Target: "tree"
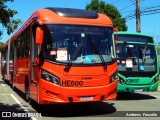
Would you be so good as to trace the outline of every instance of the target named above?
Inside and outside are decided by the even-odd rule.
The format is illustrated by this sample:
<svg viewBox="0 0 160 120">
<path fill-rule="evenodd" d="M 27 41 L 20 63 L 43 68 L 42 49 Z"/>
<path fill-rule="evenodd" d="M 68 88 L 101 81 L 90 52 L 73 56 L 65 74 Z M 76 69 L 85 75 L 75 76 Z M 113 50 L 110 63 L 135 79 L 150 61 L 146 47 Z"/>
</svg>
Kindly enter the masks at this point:
<svg viewBox="0 0 160 120">
<path fill-rule="evenodd" d="M 12 10 L 6 6 L 6 3 L 9 2 L 14 2 L 14 0 L 0 0 L 0 24 L 2 24 L 2 27 L 7 28 L 7 34 L 11 34 L 18 26 L 20 23 L 21 25 L 21 20 L 19 19 L 12 19 L 14 16 L 15 15 L 18 13 L 16 10 Z M 2 32 L 4 31 L 0 30 L 0 36 L 4 33 Z"/>
<path fill-rule="evenodd" d="M 2 46 L 5 44 L 1 42 L 0 42 L 0 51 L 2 51 Z"/>
<path fill-rule="evenodd" d="M 114 27 L 115 27 L 120 31 L 126 31 L 127 29 L 125 18 L 122 18 L 121 14 L 120 13 L 116 7 L 112 5 L 108 4 L 105 3 L 105 2 L 97 0 L 92 0 L 91 3 L 86 5 L 86 10 L 93 10 L 99 13 L 102 13 L 107 15 L 108 16 L 109 16 L 113 23 Z"/>
</svg>

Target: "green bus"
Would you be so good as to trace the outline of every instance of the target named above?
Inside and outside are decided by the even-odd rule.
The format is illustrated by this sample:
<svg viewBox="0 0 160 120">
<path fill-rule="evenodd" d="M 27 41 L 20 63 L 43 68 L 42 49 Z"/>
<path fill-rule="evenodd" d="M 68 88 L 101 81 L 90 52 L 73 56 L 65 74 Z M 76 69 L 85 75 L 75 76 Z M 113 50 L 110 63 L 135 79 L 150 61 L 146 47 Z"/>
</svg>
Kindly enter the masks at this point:
<svg viewBox="0 0 160 120">
<path fill-rule="evenodd" d="M 123 32 L 119 32 L 117 33 L 116 33 L 118 37 L 117 46 L 117 54 L 118 72 L 119 80 L 117 90 L 119 92 L 128 92 L 153 91 L 157 91 L 158 87 L 159 71 L 158 60 L 158 56 L 154 42 L 153 37 L 151 36 L 139 33 Z"/>
</svg>

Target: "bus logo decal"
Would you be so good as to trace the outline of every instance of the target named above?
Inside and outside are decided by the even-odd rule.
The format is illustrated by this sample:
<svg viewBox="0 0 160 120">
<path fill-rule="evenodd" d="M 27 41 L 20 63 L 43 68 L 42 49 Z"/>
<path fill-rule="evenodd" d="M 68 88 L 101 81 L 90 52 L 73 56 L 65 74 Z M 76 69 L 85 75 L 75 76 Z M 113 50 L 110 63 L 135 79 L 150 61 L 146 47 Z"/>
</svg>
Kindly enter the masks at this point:
<svg viewBox="0 0 160 120">
<path fill-rule="evenodd" d="M 83 86 L 83 81 L 78 80 L 74 81 L 76 80 L 66 80 L 61 82 L 61 86 L 67 86 L 65 87 L 76 86 Z"/>
</svg>

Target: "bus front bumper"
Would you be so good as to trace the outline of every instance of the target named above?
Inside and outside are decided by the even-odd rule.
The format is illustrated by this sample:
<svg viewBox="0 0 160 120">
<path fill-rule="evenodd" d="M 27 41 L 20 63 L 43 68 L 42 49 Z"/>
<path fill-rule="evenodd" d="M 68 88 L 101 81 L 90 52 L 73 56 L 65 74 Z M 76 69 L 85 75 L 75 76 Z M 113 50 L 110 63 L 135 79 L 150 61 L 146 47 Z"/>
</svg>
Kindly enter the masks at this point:
<svg viewBox="0 0 160 120">
<path fill-rule="evenodd" d="M 141 92 L 145 91 L 143 92 L 152 91 L 157 91 L 158 89 L 158 80 L 155 84 L 147 85 L 130 85 L 122 84 L 118 83 L 117 91 L 120 92 Z"/>
<path fill-rule="evenodd" d="M 115 100 L 117 96 L 117 86 L 118 80 L 116 80 L 110 84 L 108 85 L 92 87 L 63 87 L 54 85 L 51 83 L 47 82 L 43 80 L 41 80 L 39 86 L 39 99 L 38 103 L 41 104 L 53 104 L 64 103 L 81 102 L 99 101 L 108 100 Z"/>
</svg>

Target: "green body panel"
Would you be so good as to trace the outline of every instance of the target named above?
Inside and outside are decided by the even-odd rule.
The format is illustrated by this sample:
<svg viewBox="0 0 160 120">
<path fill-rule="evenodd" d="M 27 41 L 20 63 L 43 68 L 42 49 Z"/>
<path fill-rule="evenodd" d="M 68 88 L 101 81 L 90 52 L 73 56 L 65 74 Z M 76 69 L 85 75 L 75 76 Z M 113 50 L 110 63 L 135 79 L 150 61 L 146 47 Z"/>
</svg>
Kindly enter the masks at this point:
<svg viewBox="0 0 160 120">
<path fill-rule="evenodd" d="M 151 77 L 152 78 L 146 76 L 144 77 L 133 77 L 131 76 L 126 78 L 126 77 L 118 73 L 119 79 L 121 79 L 126 83 L 120 84 L 122 83 L 118 82 L 117 91 L 120 92 L 128 92 L 143 91 L 157 91 L 158 89 L 159 80 L 154 83 L 152 83 L 153 80 L 158 78 L 160 69 L 160 67 L 157 67 L 157 71 L 155 75 Z M 125 34 L 132 35 L 143 36 L 152 37 L 149 35 L 139 33 L 127 32 L 119 32 L 114 34 L 120 34 L 120 35 Z M 138 44 L 146 44 L 142 42 L 129 42 L 127 43 Z M 159 66 L 159 63 L 157 51 L 156 50 L 157 66 Z M 123 41 L 119 40 L 118 39 L 117 43 L 123 43 Z M 154 42 L 152 43 L 147 43 L 149 45 L 153 45 L 155 46 Z"/>
<path fill-rule="evenodd" d="M 131 92 L 140 91 L 138 92 L 147 91 L 157 91 L 158 87 L 158 80 L 155 84 L 145 85 L 129 85 L 123 84 L 123 85 L 119 83 L 118 84 L 117 91 L 120 92 Z"/>
</svg>

